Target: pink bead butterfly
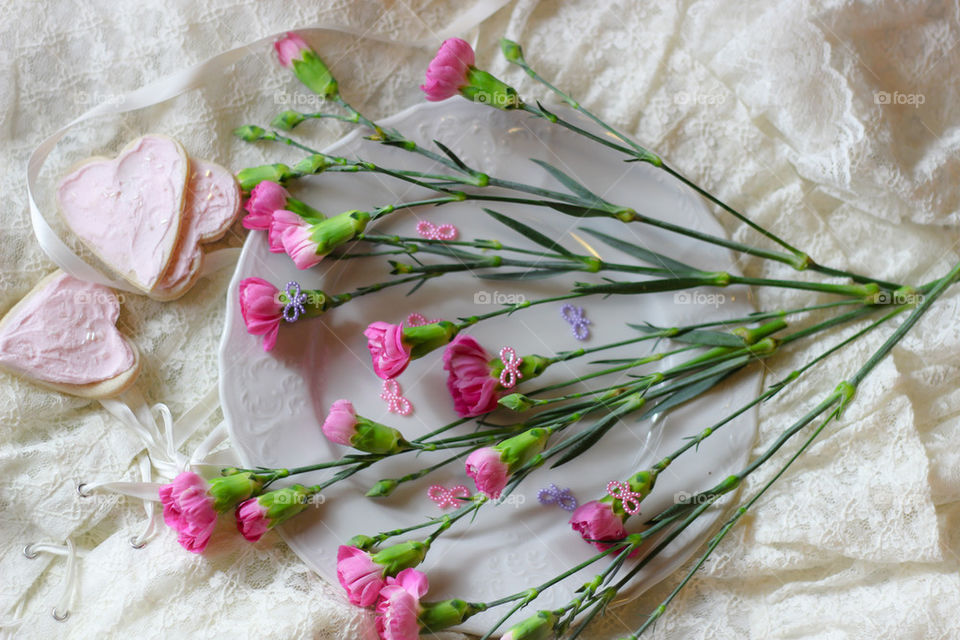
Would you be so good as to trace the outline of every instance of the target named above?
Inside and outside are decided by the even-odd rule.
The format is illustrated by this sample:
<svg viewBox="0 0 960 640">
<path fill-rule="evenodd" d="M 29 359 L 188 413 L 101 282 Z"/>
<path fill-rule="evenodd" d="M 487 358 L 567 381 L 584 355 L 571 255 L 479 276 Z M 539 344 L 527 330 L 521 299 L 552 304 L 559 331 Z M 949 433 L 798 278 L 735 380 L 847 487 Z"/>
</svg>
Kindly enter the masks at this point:
<svg viewBox="0 0 960 640">
<path fill-rule="evenodd" d="M 612 497 L 621 501 L 625 512 L 631 515 L 635 515 L 640 512 L 640 502 L 643 497 L 640 493 L 634 492 L 627 483 L 618 481 L 612 481 L 607 484 L 606 491 Z"/>
<path fill-rule="evenodd" d="M 388 406 L 388 411 L 405 416 L 409 415 L 413 410 L 411 402 L 403 396 L 398 382 L 394 379 L 384 380 L 383 389 L 380 395 L 381 399 L 387 402 Z"/>
<path fill-rule="evenodd" d="M 456 240 L 459 235 L 458 229 L 453 224 L 443 224 L 438 226 L 429 221 L 423 220 L 417 223 L 416 229 L 419 235 L 426 239 L 448 241 Z"/>
<path fill-rule="evenodd" d="M 502 387 L 506 389 L 510 389 L 516 385 L 518 380 L 523 377 L 522 373 L 518 370 L 523 361 L 521 358 L 517 356 L 515 350 L 511 347 L 504 347 L 499 351 L 499 356 L 504 367 L 500 374 L 499 382 Z"/>
<path fill-rule="evenodd" d="M 422 326 L 440 321 L 439 319 L 429 320 L 421 313 L 412 313 L 408 315 L 406 322 L 408 326 Z"/>
<path fill-rule="evenodd" d="M 450 489 L 448 489 L 440 485 L 432 485 L 428 490 L 427 495 L 432 500 L 441 508 L 445 508 L 458 506 L 462 503 L 456 498 L 470 498 L 470 491 L 465 485 L 458 485 Z"/>
</svg>

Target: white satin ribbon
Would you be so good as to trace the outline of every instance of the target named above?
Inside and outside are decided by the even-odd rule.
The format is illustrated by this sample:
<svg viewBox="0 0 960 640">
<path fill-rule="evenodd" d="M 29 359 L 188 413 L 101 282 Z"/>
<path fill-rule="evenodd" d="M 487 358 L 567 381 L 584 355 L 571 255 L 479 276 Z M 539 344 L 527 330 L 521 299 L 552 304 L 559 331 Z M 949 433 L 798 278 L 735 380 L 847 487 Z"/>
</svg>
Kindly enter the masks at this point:
<svg viewBox="0 0 960 640">
<path fill-rule="evenodd" d="M 114 100 L 101 103 L 88 110 L 41 142 L 30 156 L 27 166 L 27 187 L 31 221 L 34 233 L 40 246 L 50 259 L 69 274 L 80 279 L 101 284 L 132 293 L 142 293 L 122 281 L 105 274 L 76 255 L 54 231 L 41 212 L 36 200 L 38 177 L 49 154 L 66 133 L 77 124 L 97 117 L 120 114 L 156 105 L 204 85 L 209 79 L 220 76 L 226 68 L 249 54 L 251 50 L 268 45 L 286 33 L 278 32 L 239 46 L 214 56 L 192 67 L 157 80 Z M 461 14 L 442 31 L 417 40 L 401 42 L 371 34 L 366 30 L 340 25 L 312 25 L 297 32 L 331 31 L 386 43 L 415 47 L 436 46 L 442 39 L 474 28 L 505 5 L 509 0 L 479 1 Z M 204 258 L 212 263 L 210 269 L 231 263 L 228 256 L 215 251 Z"/>
<path fill-rule="evenodd" d="M 70 607 L 75 593 L 76 563 L 78 555 L 72 540 L 68 538 L 63 546 L 50 543 L 30 543 L 23 550 L 25 556 L 29 559 L 34 559 L 41 553 L 67 557 L 67 565 L 62 581 L 63 587 L 60 598 L 52 610 L 53 617 L 59 621 L 65 621 L 70 615 Z M 21 624 L 23 620 L 12 621 L 16 624 Z"/>
</svg>

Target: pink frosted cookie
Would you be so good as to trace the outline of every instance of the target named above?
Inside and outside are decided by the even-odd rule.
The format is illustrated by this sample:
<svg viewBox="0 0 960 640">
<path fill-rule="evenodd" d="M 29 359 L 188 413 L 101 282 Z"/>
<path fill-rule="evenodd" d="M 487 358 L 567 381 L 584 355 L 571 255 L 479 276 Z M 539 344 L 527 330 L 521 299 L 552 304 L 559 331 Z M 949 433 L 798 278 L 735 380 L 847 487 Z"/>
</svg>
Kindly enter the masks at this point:
<svg viewBox="0 0 960 640">
<path fill-rule="evenodd" d="M 113 290 L 103 286 L 79 280 L 58 270 L 44 278 L 0 320 L 0 367 L 56 390 L 83 397 L 100 398 L 116 395 L 130 386 L 139 374 L 140 360 L 137 350 L 116 328 L 119 311 L 119 301 Z"/>
<path fill-rule="evenodd" d="M 204 255 L 200 245 L 220 239 L 237 218 L 242 203 L 240 189 L 231 172 L 216 164 L 202 160 L 192 159 L 186 201 L 182 217 L 180 237 L 171 263 L 161 279 L 150 293 L 151 297 L 161 300 L 173 300 L 183 295 L 194 283 L 200 274 Z"/>
<path fill-rule="evenodd" d="M 189 160 L 182 146 L 176 141 L 164 136 L 150 134 L 132 141 L 114 159 L 91 158 L 72 171 L 58 184 L 57 195 L 59 208 L 69 227 L 99 258 L 137 288 L 148 293 L 160 282 L 173 258 L 179 236 L 188 182 Z"/>
</svg>

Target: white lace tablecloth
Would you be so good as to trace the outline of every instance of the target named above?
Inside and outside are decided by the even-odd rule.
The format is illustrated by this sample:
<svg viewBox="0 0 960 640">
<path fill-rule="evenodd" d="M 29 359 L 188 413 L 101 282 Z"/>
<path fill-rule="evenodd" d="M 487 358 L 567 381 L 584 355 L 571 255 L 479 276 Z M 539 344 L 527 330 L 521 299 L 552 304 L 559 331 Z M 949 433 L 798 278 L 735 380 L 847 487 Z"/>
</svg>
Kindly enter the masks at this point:
<svg viewBox="0 0 960 640">
<path fill-rule="evenodd" d="M 473 9 L 481 24 L 460 34 L 477 44 L 479 64 L 518 86 L 522 94 L 544 97 L 544 91 L 502 60 L 496 45 L 501 34 L 521 41 L 533 66 L 592 108 L 660 152 L 682 170 L 824 262 L 888 279 L 919 283 L 943 274 L 956 260 L 960 203 L 960 101 L 954 73 L 960 64 L 958 8 L 951 3 L 736 0 L 717 2 L 519 2 Z M 755 507 L 659 624 L 653 638 L 960 638 L 960 507 L 960 331 L 957 292 L 948 293 L 861 388 L 852 407 Z M 0 373 L 0 632 L 23 638 L 366 638 L 371 620 L 305 567 L 273 533 L 255 547 L 230 534 L 228 521 L 201 558 L 182 551 L 166 530 L 137 552 L 126 542 L 142 525 L 143 510 L 131 499 L 100 495 L 79 500 L 75 483 L 137 477 L 138 442 L 97 404 L 47 391 Z M 0 183 L 4 199 L 0 270 L 0 311 L 6 310 L 53 267 L 32 239 L 23 174 L 28 153 L 42 138 L 91 106 L 262 35 L 310 24 L 339 25 L 380 39 L 320 33 L 310 39 L 332 66 L 347 98 L 377 118 L 422 100 L 417 87 L 434 48 L 469 2 L 383 1 L 147 3 L 5 2 L 0 27 Z M 190 152 L 237 168 L 273 157 L 230 138 L 233 126 L 269 119 L 294 81 L 274 64 L 265 46 L 207 89 L 139 113 L 76 128 L 50 160 L 54 168 L 154 129 L 186 141 Z M 163 401 L 179 416 L 217 381 L 216 357 L 228 272 L 201 281 L 185 299 L 165 304 L 127 295 L 120 324 L 145 356 L 139 386 L 152 402 Z M 857 366 L 890 330 L 885 330 L 838 355 L 761 411 L 760 447 Z M 63 543 L 69 538 L 80 551 L 78 587 L 68 622 L 51 619 L 65 569 L 64 559 L 46 555 L 28 561 L 20 551 L 27 542 Z M 631 605 L 612 609 L 589 638 L 616 638 L 637 625 L 676 582 L 671 579 Z M 760 307 L 777 308 L 813 303 L 808 293 L 759 292 Z M 805 361 L 802 348 L 770 361 L 772 382 Z M 327 122 L 311 127 L 316 147 L 334 141 L 345 129 Z M 787 275 L 751 258 L 742 265 L 750 275 Z M 734 238 L 760 243 L 755 233 L 721 217 Z M 748 496 L 770 477 L 761 471 L 745 483 Z M 431 49 L 384 43 L 433 39 Z M 225 244 L 242 243 L 239 224 Z"/>
</svg>

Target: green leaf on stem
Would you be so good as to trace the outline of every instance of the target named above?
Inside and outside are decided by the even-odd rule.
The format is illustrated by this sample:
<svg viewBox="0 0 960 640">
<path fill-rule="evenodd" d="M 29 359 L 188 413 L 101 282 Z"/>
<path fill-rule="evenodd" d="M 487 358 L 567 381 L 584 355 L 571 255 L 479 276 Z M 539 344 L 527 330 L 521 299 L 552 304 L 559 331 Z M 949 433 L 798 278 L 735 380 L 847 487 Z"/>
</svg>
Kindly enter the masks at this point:
<svg viewBox="0 0 960 640">
<path fill-rule="evenodd" d="M 566 269 L 562 270 L 556 269 L 530 269 L 532 270 L 513 272 L 499 272 L 480 274 L 476 274 L 475 277 L 486 280 L 529 280 L 544 279 L 572 271 Z"/>
<path fill-rule="evenodd" d="M 670 339 L 680 343 L 695 344 L 705 346 L 719 346 L 744 347 L 744 342 L 742 338 L 736 335 L 724 332 L 704 330 L 692 330 L 686 332 L 671 336 Z M 664 332 L 664 328 L 648 324 L 644 325 L 633 324 L 627 323 L 630 327 L 645 333 L 653 333 Z"/>
<path fill-rule="evenodd" d="M 547 236 L 519 221 L 484 207 L 483 211 L 502 224 L 512 229 L 537 244 L 549 250 L 575 260 L 580 260 L 580 257 L 574 254 Z"/>
<path fill-rule="evenodd" d="M 589 206 L 578 205 L 551 201 L 545 203 L 551 208 L 565 214 L 577 217 L 613 217 L 612 213 L 609 209 L 604 207 L 600 208 Z"/>
<path fill-rule="evenodd" d="M 472 173 L 472 171 L 453 151 L 437 140 L 433 140 L 433 142 L 456 166 L 466 173 Z"/>
<path fill-rule="evenodd" d="M 607 206 L 610 204 L 588 189 L 583 185 L 556 167 L 545 161 L 533 158 L 530 160 L 545 170 L 572 193 L 582 198 L 587 202 L 601 204 Z"/>
<path fill-rule="evenodd" d="M 610 281 L 606 284 L 597 284 L 577 282 L 573 290 L 574 293 L 591 294 L 641 294 L 680 290 L 711 284 L 708 278 L 702 277 L 678 277 L 674 278 L 656 279 L 640 281 Z"/>
<path fill-rule="evenodd" d="M 677 273 L 701 273 L 701 271 L 691 266 L 668 257 L 664 255 L 610 235 L 584 227 L 579 228 L 583 231 L 591 235 L 613 248 L 628 254 L 646 263 Z"/>
<path fill-rule="evenodd" d="M 654 415 L 662 413 L 693 399 L 712 388 L 721 381 L 749 362 L 749 356 L 744 356 L 723 364 L 728 365 L 732 363 L 731 369 L 721 372 L 678 390 L 642 414 L 637 421 L 641 421 Z"/>
</svg>

